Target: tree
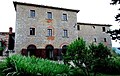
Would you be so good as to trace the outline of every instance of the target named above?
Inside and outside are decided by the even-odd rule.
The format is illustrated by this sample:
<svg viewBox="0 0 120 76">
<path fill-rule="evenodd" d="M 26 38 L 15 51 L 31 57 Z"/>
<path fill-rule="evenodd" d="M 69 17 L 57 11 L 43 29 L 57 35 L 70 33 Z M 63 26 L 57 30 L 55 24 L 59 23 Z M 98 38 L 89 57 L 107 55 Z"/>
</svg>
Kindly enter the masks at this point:
<svg viewBox="0 0 120 76">
<path fill-rule="evenodd" d="M 89 71 L 88 70 L 89 64 L 89 60 L 91 63 L 90 59 L 91 61 L 90 57 L 91 59 L 90 54 L 90 52 L 86 46 L 86 44 L 84 40 L 82 39 L 78 40 L 76 40 L 69 45 L 68 45 L 66 54 L 64 55 L 64 59 L 65 63 L 66 63 L 70 64 L 67 62 L 71 62 L 72 61 L 76 67 L 82 68 L 82 69 L 86 75 L 87 76 L 89 76 Z M 85 66 L 83 66 L 84 63 Z"/>
<path fill-rule="evenodd" d="M 106 47 L 108 46 L 105 46 L 101 43 L 100 43 L 97 45 L 96 45 L 92 43 L 92 44 L 89 45 L 89 50 L 91 50 L 92 54 L 92 62 L 93 60 L 92 64 L 93 62 L 92 67 L 93 65 L 94 76 L 96 76 L 97 72 L 102 72 L 104 69 L 108 64 L 108 60 L 110 59 L 111 55 L 110 49 L 108 48 Z"/>
<path fill-rule="evenodd" d="M 66 53 L 64 56 L 64 62 L 68 64 L 72 61 L 74 63 L 75 67 L 77 67 L 81 69 L 82 69 L 85 74 L 85 76 L 90 76 L 90 71 L 92 71 L 94 67 L 94 70 L 96 70 L 94 75 L 96 75 L 97 72 L 99 72 L 99 68 L 98 67 L 105 64 L 105 62 L 107 59 L 111 54 L 110 55 L 110 50 L 105 46 L 101 43 L 97 45 L 93 44 L 90 44 L 89 47 L 87 47 L 85 42 L 81 37 L 80 40 L 75 40 L 75 41 L 68 45 Z"/>
<path fill-rule="evenodd" d="M 112 40 L 117 40 L 115 39 L 120 40 L 120 29 L 116 30 L 111 31 L 111 30 L 107 31 L 107 33 L 109 33 L 112 38 Z M 112 3 L 109 4 L 113 5 L 120 4 L 120 0 L 112 0 Z M 115 17 L 115 21 L 116 21 L 120 22 L 120 13 L 118 13 Z M 120 8 L 118 9 L 119 11 L 120 9 Z"/>
<path fill-rule="evenodd" d="M 112 40 L 117 40 L 115 39 L 120 40 L 120 29 L 118 30 L 114 30 L 112 31 L 110 30 L 106 32 L 109 33 L 112 38 Z"/>
<path fill-rule="evenodd" d="M 112 3 L 109 4 L 113 5 L 120 4 L 120 0 L 112 0 Z M 120 16 L 120 13 L 118 13 L 115 17 L 116 20 L 114 20 L 120 22 L 120 18 L 119 20 Z M 120 8 L 118 9 L 119 11 L 120 9 Z"/>
</svg>

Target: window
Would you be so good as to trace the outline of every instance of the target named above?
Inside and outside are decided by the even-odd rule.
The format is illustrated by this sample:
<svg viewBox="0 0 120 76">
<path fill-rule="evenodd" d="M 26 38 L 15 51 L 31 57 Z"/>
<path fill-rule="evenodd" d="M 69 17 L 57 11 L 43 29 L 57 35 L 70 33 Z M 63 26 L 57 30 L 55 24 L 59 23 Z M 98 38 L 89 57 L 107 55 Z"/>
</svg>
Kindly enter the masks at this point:
<svg viewBox="0 0 120 76">
<path fill-rule="evenodd" d="M 64 30 L 64 37 L 68 37 L 68 31 L 66 30 Z"/>
<path fill-rule="evenodd" d="M 62 52 L 65 56 L 67 49 L 67 45 L 64 45 L 62 48 Z"/>
<path fill-rule="evenodd" d="M 47 12 L 47 17 L 48 19 L 52 19 L 52 12 Z"/>
<path fill-rule="evenodd" d="M 52 29 L 48 29 L 48 36 L 52 36 Z"/>
<path fill-rule="evenodd" d="M 30 28 L 30 35 L 35 35 L 35 28 Z"/>
<path fill-rule="evenodd" d="M 77 25 L 77 30 L 80 30 L 80 25 Z"/>
<path fill-rule="evenodd" d="M 33 17 L 31 18 L 35 17 L 35 10 L 30 10 L 30 17 Z"/>
<path fill-rule="evenodd" d="M 102 31 L 105 32 L 106 31 L 104 26 L 103 28 L 102 26 Z"/>
<path fill-rule="evenodd" d="M 92 27 L 95 29 L 95 26 Z"/>
<path fill-rule="evenodd" d="M 94 38 L 94 42 L 97 42 L 97 40 L 98 39 Z"/>
<path fill-rule="evenodd" d="M 62 20 L 67 21 L 67 14 L 63 14 L 62 16 Z"/>
<path fill-rule="evenodd" d="M 107 42 L 106 38 L 104 38 L 104 42 Z"/>
<path fill-rule="evenodd" d="M 51 45 L 47 45 L 45 49 L 46 49 L 46 57 L 49 59 L 53 59 L 53 53 L 54 47 Z"/>
</svg>

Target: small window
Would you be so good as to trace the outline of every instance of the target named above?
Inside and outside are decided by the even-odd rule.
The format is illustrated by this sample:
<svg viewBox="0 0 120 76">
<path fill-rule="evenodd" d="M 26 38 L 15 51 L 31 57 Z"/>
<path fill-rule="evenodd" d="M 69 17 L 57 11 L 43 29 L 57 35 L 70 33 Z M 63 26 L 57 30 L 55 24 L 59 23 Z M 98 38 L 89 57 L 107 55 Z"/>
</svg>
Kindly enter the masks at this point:
<svg viewBox="0 0 120 76">
<path fill-rule="evenodd" d="M 35 35 L 35 28 L 30 28 L 30 35 Z"/>
<path fill-rule="evenodd" d="M 30 10 L 30 17 L 33 17 L 31 18 L 35 17 L 35 10 Z"/>
<path fill-rule="evenodd" d="M 98 39 L 94 38 L 94 42 L 97 42 L 97 40 Z"/>
<path fill-rule="evenodd" d="M 52 29 L 48 29 L 48 36 L 52 36 Z"/>
<path fill-rule="evenodd" d="M 48 19 L 52 19 L 52 12 L 47 12 L 47 17 Z"/>
<path fill-rule="evenodd" d="M 95 29 L 95 26 L 92 27 Z"/>
<path fill-rule="evenodd" d="M 68 37 L 68 31 L 67 30 L 63 30 L 64 32 L 64 37 Z"/>
<path fill-rule="evenodd" d="M 65 21 L 67 21 L 67 14 L 63 14 L 62 16 L 62 20 Z"/>
<path fill-rule="evenodd" d="M 105 27 L 102 27 L 102 31 L 105 32 L 106 31 Z"/>
<path fill-rule="evenodd" d="M 104 38 L 104 42 L 107 42 L 107 40 L 108 39 Z"/>
<path fill-rule="evenodd" d="M 77 25 L 77 30 L 80 30 L 80 25 Z"/>
</svg>

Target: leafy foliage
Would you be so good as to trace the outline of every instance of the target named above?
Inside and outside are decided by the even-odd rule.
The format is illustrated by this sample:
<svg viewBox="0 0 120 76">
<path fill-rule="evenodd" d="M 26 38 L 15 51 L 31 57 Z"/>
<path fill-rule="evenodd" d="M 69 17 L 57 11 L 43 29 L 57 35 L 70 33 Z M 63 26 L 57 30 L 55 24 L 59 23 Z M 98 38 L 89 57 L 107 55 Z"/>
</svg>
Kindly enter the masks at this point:
<svg viewBox="0 0 120 76">
<path fill-rule="evenodd" d="M 120 0 L 112 0 L 112 3 L 110 4 L 114 4 L 113 5 L 118 3 L 119 4 L 120 4 Z"/>
<path fill-rule="evenodd" d="M 113 5 L 120 4 L 120 0 L 112 0 L 112 3 L 109 3 Z M 115 16 L 115 19 L 117 20 L 114 20 L 120 22 L 120 18 L 119 20 L 120 16 L 120 13 L 117 13 L 119 14 Z M 120 8 L 118 9 L 119 11 L 120 9 Z"/>
<path fill-rule="evenodd" d="M 5 68 L 3 72 L 7 74 L 5 75 L 10 75 L 14 76 L 18 75 L 16 76 L 23 76 L 21 75 L 26 76 L 39 76 L 37 75 L 44 76 L 57 76 L 66 75 L 73 76 L 78 73 L 74 72 L 77 70 L 71 68 L 71 67 L 68 66 L 63 64 L 59 64 L 56 62 L 51 61 L 46 59 L 41 59 L 33 57 L 27 57 L 19 55 L 14 55 L 10 57 L 9 56 L 6 60 L 7 62 L 7 66 L 6 70 Z"/>
<path fill-rule="evenodd" d="M 1 72 L 6 68 L 7 68 L 6 63 L 7 62 L 2 61 L 4 62 L 0 62 L 0 76 L 5 76 L 5 74 Z"/>
<path fill-rule="evenodd" d="M 89 76 L 90 75 L 90 71 L 95 70 L 95 74 L 97 72 L 99 72 L 99 67 L 101 67 L 101 65 L 104 66 L 101 64 L 107 64 L 107 62 L 106 62 L 109 58 L 111 56 L 110 49 L 109 49 L 101 43 L 100 43 L 97 45 L 93 44 L 93 43 L 88 46 L 90 47 L 87 47 L 85 41 L 81 38 L 80 40 L 76 40 L 69 45 L 68 46 L 67 51 L 65 56 L 64 54 L 64 59 L 65 63 L 68 63 L 68 65 L 70 61 L 72 61 L 76 67 L 82 68 L 82 69 L 86 76 Z M 101 70 L 103 70 L 102 68 Z"/>
<path fill-rule="evenodd" d="M 102 72 L 104 70 L 104 66 L 105 68 L 108 64 L 109 58 L 110 60 L 111 54 L 110 49 L 107 48 L 107 46 L 105 46 L 101 43 L 100 43 L 97 45 L 96 45 L 92 43 L 92 44 L 89 45 L 89 50 L 91 50 L 92 54 L 92 59 L 93 63 L 92 61 L 93 65 L 92 63 L 93 68 L 92 66 L 94 73 L 95 76 L 97 72 Z"/>
<path fill-rule="evenodd" d="M 112 30 L 114 31 L 110 30 L 106 32 L 109 33 L 112 38 L 112 40 L 117 40 L 115 39 L 120 40 L 120 34 L 119 36 L 120 32 L 120 28 L 119 30 Z"/>
<path fill-rule="evenodd" d="M 76 40 L 69 45 L 68 46 L 66 54 L 64 57 L 65 64 L 66 63 L 70 64 L 68 63 L 71 61 L 72 61 L 76 67 L 82 68 L 85 74 L 88 75 L 89 75 L 88 69 L 89 65 L 90 61 L 91 63 L 91 59 L 90 55 L 91 57 L 90 50 L 89 51 L 84 40 L 81 38 L 80 40 Z M 84 63 L 85 66 L 83 66 Z"/>
<path fill-rule="evenodd" d="M 114 75 L 118 75 L 116 74 L 120 75 L 120 57 L 118 56 L 112 56 L 110 60 L 108 61 L 108 65 L 106 66 L 104 66 L 104 71 L 101 72 L 104 73 Z"/>
</svg>

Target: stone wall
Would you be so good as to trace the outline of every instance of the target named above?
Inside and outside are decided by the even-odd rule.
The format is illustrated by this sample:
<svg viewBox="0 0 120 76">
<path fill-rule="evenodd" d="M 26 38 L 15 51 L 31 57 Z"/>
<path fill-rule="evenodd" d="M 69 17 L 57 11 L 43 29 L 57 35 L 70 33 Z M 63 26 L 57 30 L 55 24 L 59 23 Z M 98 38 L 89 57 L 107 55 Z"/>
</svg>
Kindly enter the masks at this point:
<svg viewBox="0 0 120 76">
<path fill-rule="evenodd" d="M 74 26 L 77 22 L 77 12 L 69 11 L 65 10 L 61 10 L 55 9 L 47 8 L 32 6 L 21 5 L 17 5 L 16 8 L 17 9 L 16 12 L 16 21 L 15 38 L 15 50 L 17 53 L 21 53 L 19 52 L 23 49 L 22 48 L 28 49 L 27 48 L 30 44 L 34 44 L 37 48 L 38 49 L 45 49 L 45 47 L 49 44 L 50 44 L 55 48 L 60 48 L 64 45 L 67 45 L 74 40 L 77 39 L 77 31 L 75 27 L 74 29 Z M 47 34 L 47 29 L 49 29 L 49 28 L 53 29 L 53 35 L 52 37 L 48 37 Z M 34 36 L 31 36 L 30 33 L 30 27 L 34 27 L 36 31 Z M 53 19 L 51 19 L 50 22 L 47 18 L 47 12 L 52 12 Z M 63 13 L 67 14 L 68 18 L 68 20 L 67 21 L 63 21 L 61 18 Z M 35 10 L 35 18 L 31 18 L 30 15 L 30 10 Z M 68 30 L 68 37 L 63 37 L 63 31 L 64 29 Z"/>
<path fill-rule="evenodd" d="M 83 24 L 79 23 L 81 24 L 78 23 L 78 25 L 80 29 L 79 31 L 78 29 L 78 37 L 82 37 L 88 44 L 93 42 L 93 43 L 97 44 L 100 43 L 100 42 L 105 44 L 106 46 L 111 47 L 112 47 L 111 40 L 111 39 L 110 35 L 105 32 L 108 32 L 106 31 L 110 29 L 110 25 L 106 25 L 102 24 L 102 25 L 97 24 L 99 25 L 95 24 L 90 25 L 92 24 Z M 103 31 L 103 27 L 105 27 L 105 31 Z M 105 43 L 104 38 L 106 38 L 106 42 Z M 96 38 L 96 43 L 95 41 Z"/>
</svg>

